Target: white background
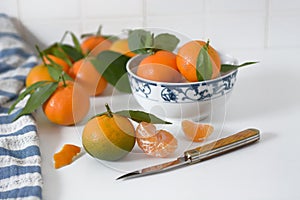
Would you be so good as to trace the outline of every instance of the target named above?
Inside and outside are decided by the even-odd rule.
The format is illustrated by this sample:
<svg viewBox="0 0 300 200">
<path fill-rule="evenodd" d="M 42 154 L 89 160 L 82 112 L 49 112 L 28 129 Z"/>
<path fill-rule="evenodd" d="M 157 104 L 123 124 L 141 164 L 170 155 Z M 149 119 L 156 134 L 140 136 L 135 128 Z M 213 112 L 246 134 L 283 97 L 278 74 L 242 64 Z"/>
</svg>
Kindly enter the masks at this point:
<svg viewBox="0 0 300 200">
<path fill-rule="evenodd" d="M 212 45 L 236 57 L 241 61 L 252 60 L 261 61 L 255 66 L 248 67 L 239 71 L 236 85 L 228 103 L 224 131 L 228 134 L 249 127 L 261 129 L 262 137 L 260 142 L 250 147 L 203 163 L 167 173 L 123 182 L 113 180 L 123 173 L 105 166 L 85 154 L 69 166 L 56 171 L 53 167 L 52 157 L 66 142 L 81 145 L 77 127 L 60 127 L 45 120 L 42 113 L 37 113 L 42 159 L 42 169 L 44 181 L 43 195 L 46 200 L 87 199 L 191 199 L 271 199 L 300 199 L 300 172 L 299 150 L 300 142 L 299 126 L 300 112 L 300 67 L 299 63 L 300 47 L 300 1 L 295 0 L 148 0 L 37 0 L 0 0 L 0 11 L 14 17 L 23 36 L 32 46 L 36 44 L 46 46 L 59 40 L 67 29 L 77 34 L 94 32 L 101 23 L 105 34 L 120 34 L 123 29 L 139 27 L 155 27 L 168 28 L 194 39 L 210 39 Z M 109 98 L 110 91 L 106 91 L 106 96 L 95 99 L 103 106 L 105 98 Z M 132 168 L 138 165 L 133 161 Z"/>
</svg>

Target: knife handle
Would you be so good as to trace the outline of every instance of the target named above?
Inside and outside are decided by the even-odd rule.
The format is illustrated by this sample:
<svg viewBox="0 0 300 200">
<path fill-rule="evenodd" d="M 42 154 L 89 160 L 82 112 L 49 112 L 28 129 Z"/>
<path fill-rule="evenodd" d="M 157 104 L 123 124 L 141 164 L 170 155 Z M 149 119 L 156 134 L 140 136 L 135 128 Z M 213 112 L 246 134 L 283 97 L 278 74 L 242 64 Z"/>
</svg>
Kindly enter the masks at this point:
<svg viewBox="0 0 300 200">
<path fill-rule="evenodd" d="M 250 128 L 237 133 L 227 137 L 220 139 L 216 141 L 194 149 L 186 151 L 184 154 L 186 159 L 191 161 L 191 163 L 194 163 L 220 155 L 252 143 L 258 141 L 260 138 L 259 130 L 251 128 Z"/>
</svg>

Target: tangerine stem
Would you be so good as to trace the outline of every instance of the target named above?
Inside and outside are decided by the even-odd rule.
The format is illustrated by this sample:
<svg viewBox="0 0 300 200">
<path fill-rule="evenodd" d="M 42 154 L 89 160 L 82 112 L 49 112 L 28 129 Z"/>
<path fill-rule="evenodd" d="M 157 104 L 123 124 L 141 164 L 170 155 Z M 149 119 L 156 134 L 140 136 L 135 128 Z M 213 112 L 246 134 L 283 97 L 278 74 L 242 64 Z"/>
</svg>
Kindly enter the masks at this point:
<svg viewBox="0 0 300 200">
<path fill-rule="evenodd" d="M 107 113 L 109 117 L 113 117 L 113 114 L 108 104 L 106 102 L 105 106 L 107 110 Z"/>
<path fill-rule="evenodd" d="M 209 47 L 210 40 L 208 39 L 205 46 L 206 46 L 207 51 Z"/>
<path fill-rule="evenodd" d="M 42 60 L 43 63 L 46 67 L 46 65 L 43 54 L 40 49 L 38 45 L 35 45 L 36 50 L 37 50 L 39 55 Z"/>
<path fill-rule="evenodd" d="M 62 42 L 64 41 L 66 37 L 69 32 L 70 31 L 65 31 L 64 35 L 63 36 L 60 41 L 60 43 L 64 43 Z"/>
<path fill-rule="evenodd" d="M 102 26 L 101 24 L 98 28 L 97 33 L 96 31 L 96 36 L 100 36 L 102 31 Z"/>
<path fill-rule="evenodd" d="M 66 72 L 62 72 L 62 75 L 60 76 L 63 82 L 63 87 L 67 87 L 67 84 L 65 80 L 64 73 Z"/>
</svg>

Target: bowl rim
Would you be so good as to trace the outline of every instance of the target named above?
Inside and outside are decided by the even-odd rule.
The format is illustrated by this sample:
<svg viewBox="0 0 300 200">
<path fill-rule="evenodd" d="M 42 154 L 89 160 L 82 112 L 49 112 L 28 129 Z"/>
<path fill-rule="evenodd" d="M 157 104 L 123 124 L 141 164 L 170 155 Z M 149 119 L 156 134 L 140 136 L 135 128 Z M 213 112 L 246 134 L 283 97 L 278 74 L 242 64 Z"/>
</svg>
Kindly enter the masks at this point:
<svg viewBox="0 0 300 200">
<path fill-rule="evenodd" d="M 161 85 L 173 87 L 178 86 L 183 87 L 181 86 L 194 85 L 201 85 L 208 84 L 213 82 L 217 82 L 228 76 L 237 72 L 238 70 L 239 69 L 231 70 L 229 71 L 216 78 L 202 81 L 192 82 L 184 82 L 174 83 L 166 82 L 154 81 L 150 80 L 140 77 L 133 72 L 130 65 L 133 61 L 141 57 L 147 56 L 149 54 L 139 54 L 129 59 L 129 60 L 126 64 L 126 71 L 128 72 L 129 76 L 134 77 L 134 78 L 147 83 L 154 85 Z M 232 57 L 233 60 L 232 63 L 236 63 L 237 61 L 236 59 Z M 227 56 L 229 55 L 224 55 L 224 54 L 222 55 Z"/>
</svg>

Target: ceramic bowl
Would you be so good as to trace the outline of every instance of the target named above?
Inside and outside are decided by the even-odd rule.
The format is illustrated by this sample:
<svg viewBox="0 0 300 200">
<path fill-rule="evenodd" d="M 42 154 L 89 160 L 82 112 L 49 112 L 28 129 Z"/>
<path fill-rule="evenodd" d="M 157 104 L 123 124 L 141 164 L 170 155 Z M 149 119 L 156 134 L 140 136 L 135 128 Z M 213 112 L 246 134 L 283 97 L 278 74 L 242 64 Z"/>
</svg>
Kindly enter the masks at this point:
<svg viewBox="0 0 300 200">
<path fill-rule="evenodd" d="M 217 109 L 223 107 L 227 101 L 236 81 L 238 71 L 234 70 L 222 75 L 215 79 L 205 81 L 197 82 L 174 83 L 158 82 L 144 79 L 136 75 L 136 69 L 139 63 L 146 55 L 137 55 L 129 60 L 126 66 L 133 96 L 140 106 L 146 111 L 164 119 L 177 120 L 185 119 L 198 120 L 204 119 L 211 114 L 213 109 Z M 232 64 L 237 64 L 237 60 L 232 57 L 222 53 L 219 53 L 221 58 L 221 63 Z"/>
</svg>

